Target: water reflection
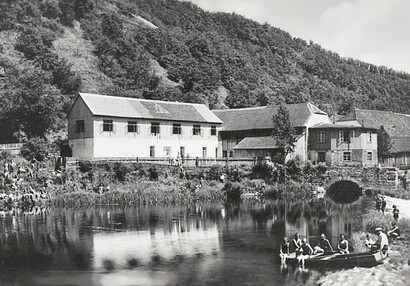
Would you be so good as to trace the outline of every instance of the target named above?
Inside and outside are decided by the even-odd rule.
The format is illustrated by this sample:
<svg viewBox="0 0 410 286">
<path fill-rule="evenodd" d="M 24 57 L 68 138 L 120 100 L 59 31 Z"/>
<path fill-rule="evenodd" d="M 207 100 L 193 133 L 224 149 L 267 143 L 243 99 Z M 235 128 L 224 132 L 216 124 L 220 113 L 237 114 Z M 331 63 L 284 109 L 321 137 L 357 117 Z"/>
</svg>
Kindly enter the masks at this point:
<svg viewBox="0 0 410 286">
<path fill-rule="evenodd" d="M 91 271 L 137 269 L 168 271 L 176 273 L 179 285 L 209 285 L 218 284 L 241 285 L 280 285 L 311 280 L 319 273 L 281 268 L 278 254 L 280 242 L 284 235 L 291 236 L 296 232 L 309 239 L 311 243 L 315 244 L 320 233 L 326 233 L 335 246 L 340 232 L 350 236 L 350 232 L 361 225 L 360 215 L 362 207 L 361 201 L 350 205 L 338 205 L 328 201 L 314 202 L 309 203 L 303 202 L 288 204 L 273 202 L 245 201 L 241 203 L 228 205 L 216 204 L 197 204 L 192 206 L 139 208 L 104 207 L 81 210 L 67 209 L 51 209 L 24 211 L 12 209 L 0 213 L 0 269 L 11 269 L 19 273 L 36 270 Z M 0 270 L 0 280 L 5 274 Z"/>
</svg>

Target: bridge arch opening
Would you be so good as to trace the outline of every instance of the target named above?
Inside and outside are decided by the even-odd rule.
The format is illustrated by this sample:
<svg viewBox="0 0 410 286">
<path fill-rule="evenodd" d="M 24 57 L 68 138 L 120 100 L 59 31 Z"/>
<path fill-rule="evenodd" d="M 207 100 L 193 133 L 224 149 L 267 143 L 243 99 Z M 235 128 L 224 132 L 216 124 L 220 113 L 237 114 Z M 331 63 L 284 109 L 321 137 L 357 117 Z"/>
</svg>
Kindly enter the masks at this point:
<svg viewBox="0 0 410 286">
<path fill-rule="evenodd" d="M 328 188 L 326 192 L 329 197 L 334 201 L 338 203 L 346 204 L 351 203 L 357 200 L 362 194 L 362 188 L 356 183 L 352 181 L 346 180 L 341 180 L 334 183 Z"/>
</svg>

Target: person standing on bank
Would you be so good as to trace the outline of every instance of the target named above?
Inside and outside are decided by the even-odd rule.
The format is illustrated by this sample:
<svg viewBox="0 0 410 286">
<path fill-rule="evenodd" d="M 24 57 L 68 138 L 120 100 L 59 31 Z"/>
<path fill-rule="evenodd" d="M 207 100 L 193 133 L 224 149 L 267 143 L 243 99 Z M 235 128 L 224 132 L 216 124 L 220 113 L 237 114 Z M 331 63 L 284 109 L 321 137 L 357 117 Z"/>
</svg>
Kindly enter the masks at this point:
<svg viewBox="0 0 410 286">
<path fill-rule="evenodd" d="M 399 210 L 396 205 L 393 205 L 393 212 L 392 210 L 393 215 L 393 219 L 397 222 L 399 218 Z"/>
<path fill-rule="evenodd" d="M 383 194 L 381 201 L 381 210 L 383 214 L 384 214 L 386 207 L 387 203 L 384 195 Z"/>
</svg>

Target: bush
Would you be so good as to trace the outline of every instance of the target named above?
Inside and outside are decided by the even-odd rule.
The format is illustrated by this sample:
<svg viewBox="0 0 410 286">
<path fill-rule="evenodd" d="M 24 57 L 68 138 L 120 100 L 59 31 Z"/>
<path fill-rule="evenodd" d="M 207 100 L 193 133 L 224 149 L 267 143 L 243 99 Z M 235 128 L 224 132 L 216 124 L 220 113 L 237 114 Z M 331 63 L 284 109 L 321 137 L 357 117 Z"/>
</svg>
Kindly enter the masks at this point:
<svg viewBox="0 0 410 286">
<path fill-rule="evenodd" d="M 152 181 L 157 181 L 159 177 L 158 171 L 157 170 L 155 166 L 152 166 L 152 167 L 148 169 L 149 175 L 149 179 Z"/>
<path fill-rule="evenodd" d="M 223 193 L 227 194 L 226 195 L 227 200 L 230 201 L 240 200 L 240 199 L 242 192 L 240 185 L 236 183 L 228 182 L 227 182 L 222 189 Z"/>
<path fill-rule="evenodd" d="M 131 170 L 129 166 L 123 163 L 122 163 L 119 162 L 114 164 L 114 168 L 113 168 L 115 175 L 115 177 L 118 181 L 123 182 L 125 181 L 127 176 L 130 172 Z"/>
<path fill-rule="evenodd" d="M 363 217 L 363 228 L 366 232 L 370 233 L 374 233 L 374 231 L 376 227 L 380 227 L 385 231 L 389 230 L 391 228 L 391 224 L 393 220 L 392 216 L 388 215 L 385 215 L 381 212 L 374 210 L 369 210 Z"/>
<path fill-rule="evenodd" d="M 31 162 L 34 158 L 38 161 L 44 161 L 47 156 L 47 154 L 49 149 L 49 145 L 45 138 L 35 137 L 26 141 L 23 145 L 21 149 L 21 155 L 26 159 Z"/>
<path fill-rule="evenodd" d="M 89 161 L 80 161 L 79 164 L 79 168 L 80 172 L 85 173 L 91 172 L 93 169 L 93 164 Z"/>
</svg>

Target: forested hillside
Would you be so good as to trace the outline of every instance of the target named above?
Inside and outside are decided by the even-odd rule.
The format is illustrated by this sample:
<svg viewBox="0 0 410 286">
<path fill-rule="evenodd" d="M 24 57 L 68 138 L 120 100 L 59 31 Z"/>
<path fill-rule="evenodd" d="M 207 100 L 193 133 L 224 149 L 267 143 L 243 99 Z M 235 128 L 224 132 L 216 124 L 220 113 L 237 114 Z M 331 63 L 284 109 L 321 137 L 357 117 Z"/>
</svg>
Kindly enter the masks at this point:
<svg viewBox="0 0 410 286">
<path fill-rule="evenodd" d="M 410 113 L 410 75 L 352 59 L 342 58 L 312 42 L 308 43 L 268 24 L 263 25 L 235 14 L 206 12 L 191 3 L 171 0 L 1 0 L 0 5 L 0 101 L 0 141 L 12 141 L 18 138 L 44 137 L 63 129 L 66 123 L 66 114 L 73 98 L 78 91 L 96 92 L 115 95 L 190 102 L 202 102 L 213 108 L 230 108 L 265 105 L 281 102 L 291 103 L 311 101 L 329 113 L 347 113 L 352 106 Z"/>
</svg>

